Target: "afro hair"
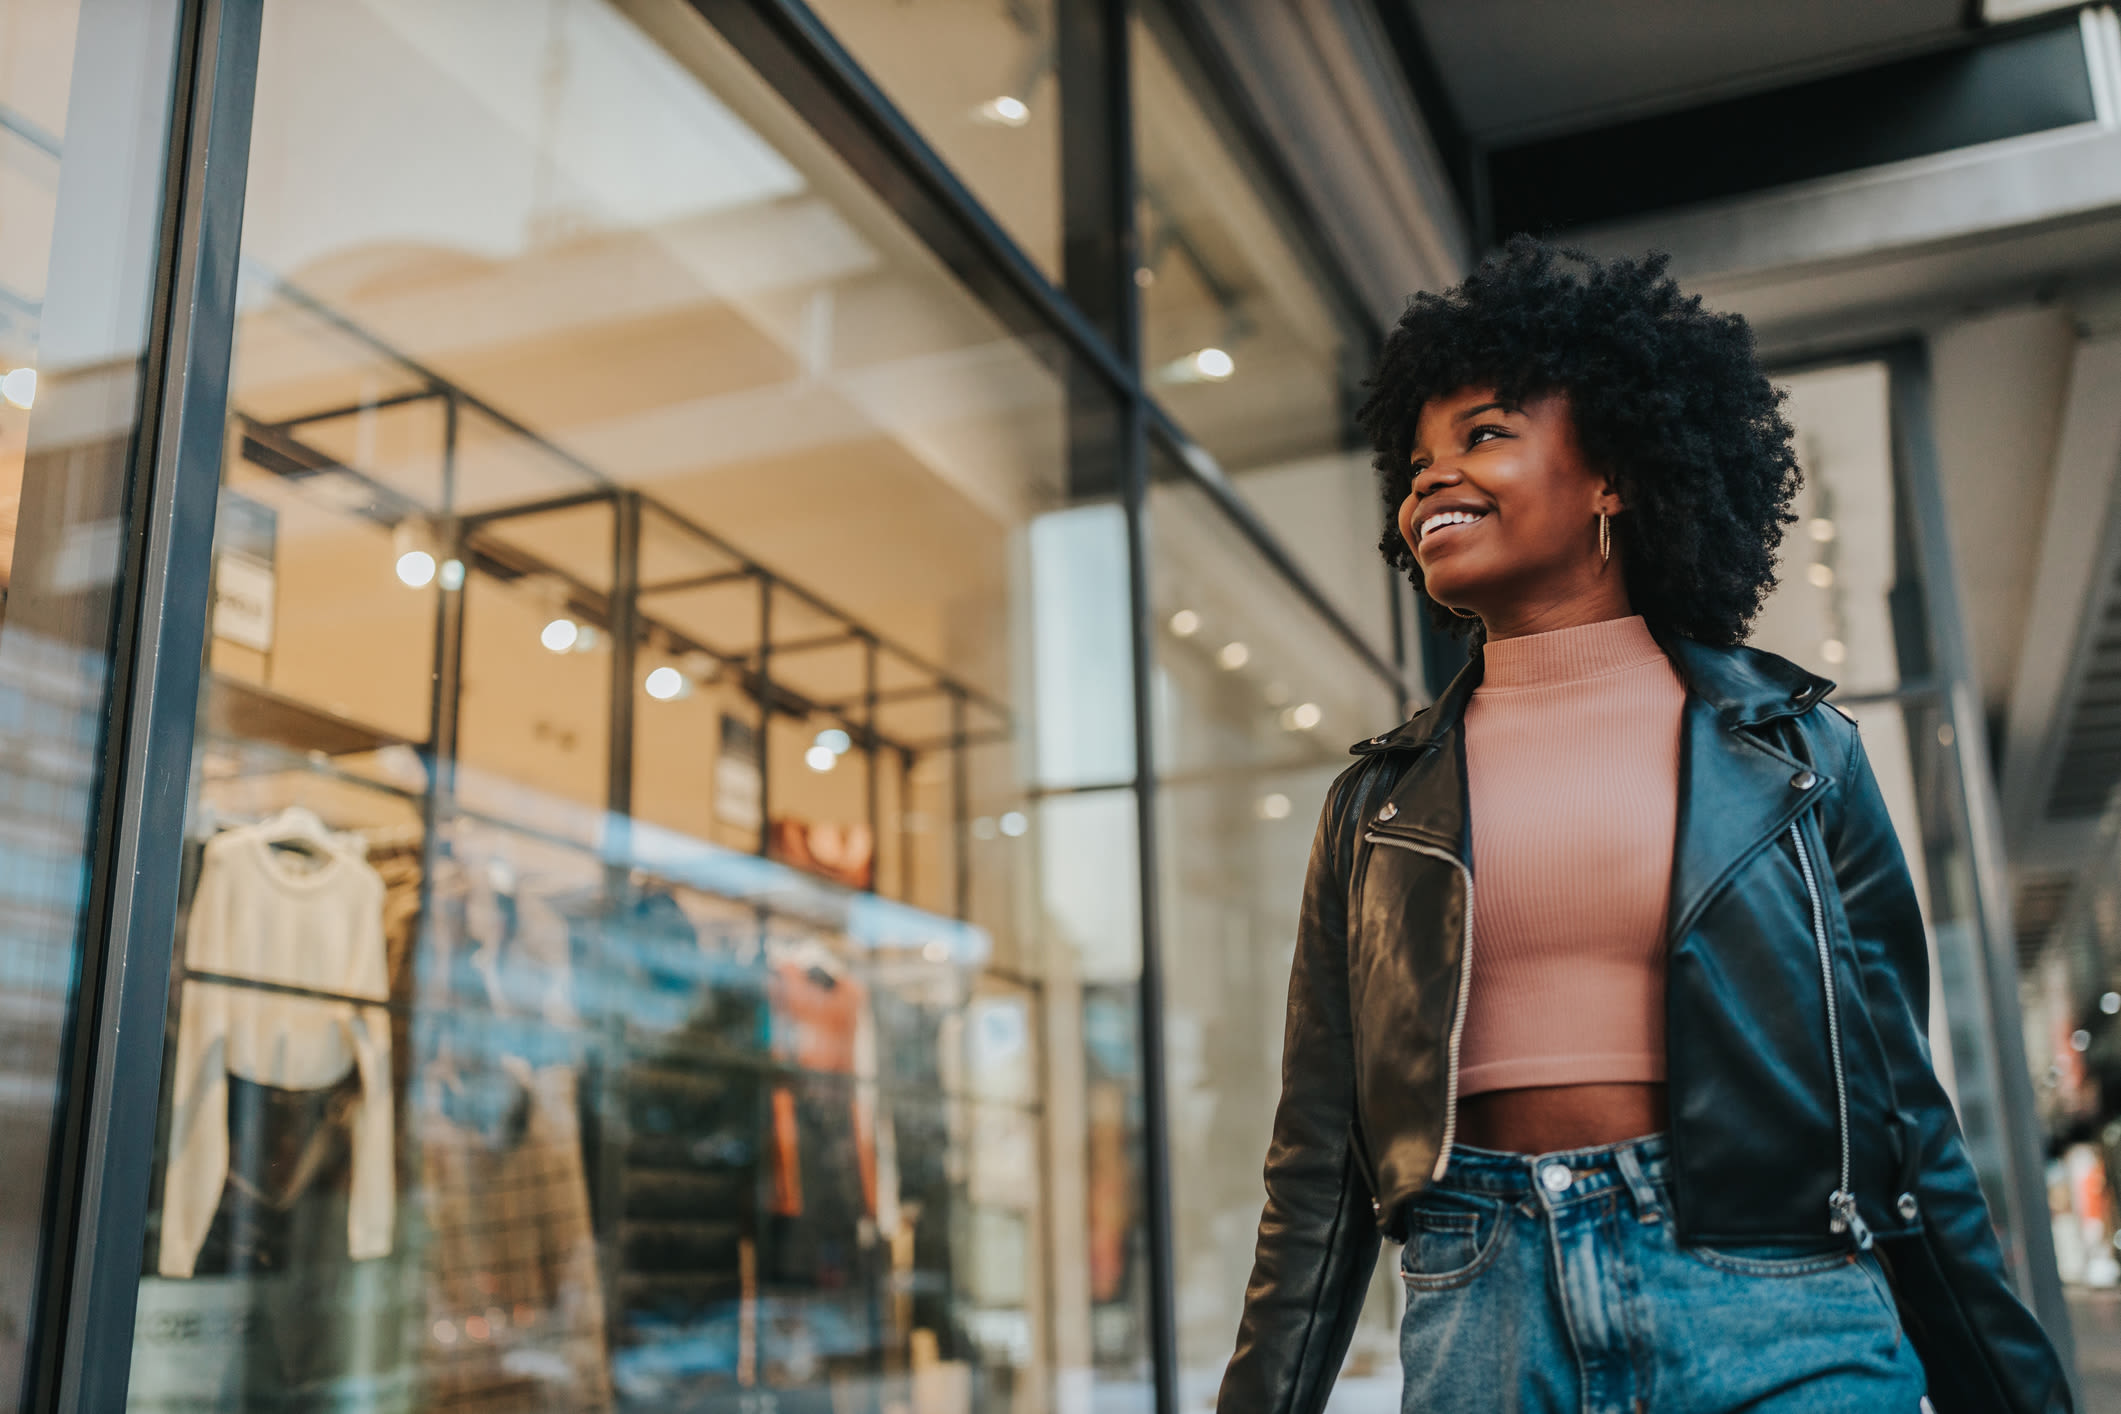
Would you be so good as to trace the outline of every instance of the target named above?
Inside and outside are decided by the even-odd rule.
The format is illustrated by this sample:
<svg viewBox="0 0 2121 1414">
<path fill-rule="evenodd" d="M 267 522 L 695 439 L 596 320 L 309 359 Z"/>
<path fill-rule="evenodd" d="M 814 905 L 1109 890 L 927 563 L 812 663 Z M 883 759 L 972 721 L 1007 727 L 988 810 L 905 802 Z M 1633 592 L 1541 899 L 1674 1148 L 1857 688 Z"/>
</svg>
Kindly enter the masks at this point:
<svg viewBox="0 0 2121 1414">
<path fill-rule="evenodd" d="M 1566 395 L 1580 446 L 1591 466 L 1612 480 L 1627 509 L 1612 520 L 1632 604 L 1653 629 L 1714 645 L 1742 643 L 1774 580 L 1774 562 L 1800 481 L 1790 426 L 1779 411 L 1784 394 L 1770 385 L 1758 363 L 1751 329 L 1739 315 L 1711 313 L 1666 274 L 1667 258 L 1597 260 L 1518 235 L 1450 291 L 1417 294 L 1385 343 L 1359 419 L 1375 450 L 1386 512 L 1380 550 L 1421 591 L 1423 574 L 1397 529 L 1397 511 L 1412 489 L 1411 450 L 1421 409 L 1432 400 L 1469 388 L 1491 388 L 1508 405 L 1554 393 Z M 1465 632 L 1473 624 L 1430 600 L 1432 619 L 1449 632 Z"/>
</svg>

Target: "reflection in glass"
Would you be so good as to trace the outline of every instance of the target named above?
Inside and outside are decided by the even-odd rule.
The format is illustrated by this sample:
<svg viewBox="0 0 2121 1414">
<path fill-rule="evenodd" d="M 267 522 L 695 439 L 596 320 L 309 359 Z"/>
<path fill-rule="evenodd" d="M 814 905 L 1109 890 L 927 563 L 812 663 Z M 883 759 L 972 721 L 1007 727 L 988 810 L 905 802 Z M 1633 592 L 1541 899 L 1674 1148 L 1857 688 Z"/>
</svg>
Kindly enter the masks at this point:
<svg viewBox="0 0 2121 1414">
<path fill-rule="evenodd" d="M 1141 291 L 1145 369 L 1156 400 L 1230 473 L 1232 481 L 1341 612 L 1386 656 L 1390 655 L 1389 577 L 1364 548 L 1376 542 L 1384 523 L 1368 451 L 1354 449 L 1350 417 L 1354 386 L 1369 357 L 1288 235 L 1288 225 L 1255 180 L 1206 86 L 1194 77 L 1184 47 L 1153 9 L 1132 27 Z"/>
<path fill-rule="evenodd" d="M 64 1042 L 77 991 L 111 679 L 110 644 L 118 604 L 129 473 L 135 461 L 175 59 L 177 6 L 138 7 L 124 23 L 70 0 L 0 0 L 0 858 L 0 957 L 6 1006 L 0 1032 L 0 1188 L 8 1197 L 0 1232 L 0 1412 L 16 1409 L 24 1395 L 25 1354 L 40 1308 L 37 1293 L 52 1139 L 66 1101 Z"/>
<path fill-rule="evenodd" d="M 1397 724 L 1396 693 L 1281 587 L 1203 493 L 1188 483 L 1164 479 L 1151 490 L 1150 517 L 1155 612 L 1159 850 L 1166 1001 L 1165 1042 L 1176 1216 L 1176 1278 L 1183 1398 L 1190 1408 L 1211 1401 L 1237 1329 L 1264 1194 L 1260 1176 L 1280 1087 L 1280 1042 L 1306 865 L 1327 788 L 1348 763 L 1347 744 Z M 1372 1378 L 1396 1400 L 1395 1283 L 1381 1277 L 1342 1376 L 1350 1395 Z"/>
<path fill-rule="evenodd" d="M 810 8 L 1031 259 L 1056 283 L 1061 279 L 1060 84 L 1053 0 L 829 0 L 818 0 Z"/>
<path fill-rule="evenodd" d="M 506 4 L 271 6 L 264 22 L 206 692 L 195 759 L 183 965 L 171 1012 L 171 1082 L 131 1385 L 134 1408 L 1047 1410 L 1100 1377 L 1106 1327 L 1140 1330 L 1138 1051 L 1108 1020 L 1139 980 L 1130 739 L 1096 735 L 1129 701 L 1122 520 L 1070 488 L 1113 483 L 1058 355 L 1010 336 L 683 3 Z M 1116 1374 L 1146 1385 L 1131 1333 Z"/>
</svg>

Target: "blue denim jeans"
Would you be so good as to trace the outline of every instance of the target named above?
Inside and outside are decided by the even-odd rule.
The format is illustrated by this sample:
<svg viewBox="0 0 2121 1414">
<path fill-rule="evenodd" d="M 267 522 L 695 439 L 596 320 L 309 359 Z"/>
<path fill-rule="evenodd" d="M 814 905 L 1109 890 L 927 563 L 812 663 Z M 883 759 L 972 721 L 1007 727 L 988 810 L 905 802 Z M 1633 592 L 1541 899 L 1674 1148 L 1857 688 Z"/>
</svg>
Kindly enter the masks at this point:
<svg viewBox="0 0 2121 1414">
<path fill-rule="evenodd" d="M 1923 1369 L 1901 1326 L 1878 1260 L 1827 1234 L 1822 1198 L 1820 1240 L 1801 1249 L 1684 1247 L 1674 1239 L 1666 1144 L 1661 1136 L 1598 1148 L 1534 1156 L 1457 1147 L 1443 1180 L 1410 1202 L 1402 1269 L 1409 1299 L 1402 1334 L 1405 1414 L 1916 1414 L 1925 1407 Z"/>
</svg>

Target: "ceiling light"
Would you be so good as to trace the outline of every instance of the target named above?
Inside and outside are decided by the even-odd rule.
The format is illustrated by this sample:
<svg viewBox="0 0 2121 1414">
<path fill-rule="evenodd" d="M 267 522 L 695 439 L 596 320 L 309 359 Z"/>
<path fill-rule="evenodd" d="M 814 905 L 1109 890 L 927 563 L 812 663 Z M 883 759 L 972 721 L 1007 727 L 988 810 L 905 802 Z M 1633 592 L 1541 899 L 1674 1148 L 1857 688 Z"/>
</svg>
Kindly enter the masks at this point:
<svg viewBox="0 0 2121 1414">
<path fill-rule="evenodd" d="M 414 549 L 401 554 L 396 561 L 395 570 L 398 579 L 408 587 L 417 588 L 424 587 L 436 578 L 437 564 L 433 556 L 424 550 Z"/>
<path fill-rule="evenodd" d="M 2104 1013 L 2110 1015 L 2121 1013 L 2121 992 L 2108 991 L 2101 996 L 2099 1003 L 2100 1010 Z"/>
<path fill-rule="evenodd" d="M 1134 281 L 1138 288 L 1147 289 L 1155 283 L 1157 276 L 1153 268 L 1146 266 L 1140 266 L 1134 272 Z"/>
<path fill-rule="evenodd" d="M 1163 382 L 1181 384 L 1224 381 L 1235 373 L 1235 359 L 1226 351 L 1218 347 L 1206 347 L 1178 358 L 1162 366 L 1157 373 L 1158 379 Z"/>
<path fill-rule="evenodd" d="M 824 773 L 833 770 L 839 759 L 838 755 L 824 746 L 815 745 L 805 751 L 804 762 L 813 772 Z"/>
<path fill-rule="evenodd" d="M 562 617 L 553 619 L 545 625 L 540 635 L 540 642 L 548 650 L 557 654 L 564 654 L 574 649 L 581 637 L 581 626 L 569 618 Z"/>
<path fill-rule="evenodd" d="M 465 564 L 460 560 L 453 557 L 442 562 L 439 568 L 438 576 L 441 588 L 447 591 L 454 592 L 462 589 L 466 576 Z"/>
<path fill-rule="evenodd" d="M 665 665 L 652 670 L 645 679 L 644 687 L 649 696 L 659 701 L 673 701 L 688 695 L 692 684 L 676 667 Z"/>
<path fill-rule="evenodd" d="M 1023 836 L 1028 830 L 1028 819 L 1022 812 L 1010 811 L 1000 816 L 999 829 L 1003 835 L 1014 838 Z"/>
<path fill-rule="evenodd" d="M 1284 710 L 1278 718 L 1284 730 L 1293 731 L 1309 731 L 1315 729 L 1322 721 L 1322 709 L 1315 703 L 1306 702 Z"/>
<path fill-rule="evenodd" d="M 1836 537 L 1837 532 L 1835 524 L 1831 519 L 1821 517 L 1810 520 L 1808 528 L 1810 536 L 1815 542 L 1826 543 L 1833 541 Z"/>
<path fill-rule="evenodd" d="M 1824 563 L 1812 563 L 1807 570 L 1807 578 L 1813 586 L 1823 589 L 1829 588 L 1836 582 L 1833 567 Z"/>
<path fill-rule="evenodd" d="M 431 528 L 418 517 L 408 517 L 399 521 L 392 529 L 392 540 L 397 578 L 408 587 L 421 588 L 432 582 L 436 576 L 437 565 Z"/>
<path fill-rule="evenodd" d="M 1218 653 L 1217 660 L 1222 668 L 1234 671 L 1243 667 L 1250 661 L 1250 649 L 1242 642 L 1234 641 L 1225 645 Z"/>
<path fill-rule="evenodd" d="M 1014 128 L 1023 127 L 1029 122 L 1031 115 L 1029 107 L 1023 100 L 1012 95 L 1004 94 L 993 98 L 979 105 L 975 110 L 975 116 L 986 122 Z"/>
<path fill-rule="evenodd" d="M 1820 646 L 1821 659 L 1829 664 L 1839 664 L 1845 661 L 1847 653 L 1846 645 L 1837 638 L 1827 638 Z"/>
<path fill-rule="evenodd" d="M 837 728 L 829 728 L 818 733 L 814 741 L 814 746 L 825 749 L 836 756 L 845 754 L 851 749 L 852 743 L 851 736 L 847 731 Z"/>
<path fill-rule="evenodd" d="M 2088 1030 L 2078 1029 L 2070 1036 L 2070 1044 L 2072 1049 L 2080 1053 L 2088 1050 L 2092 1039 Z"/>
<path fill-rule="evenodd" d="M 1262 820 L 1279 820 L 1287 818 L 1291 812 L 1291 803 L 1287 795 L 1276 792 L 1262 797 L 1257 803 L 1257 813 Z"/>
<path fill-rule="evenodd" d="M 0 377 L 0 397 L 17 408 L 28 410 L 33 406 L 37 385 L 37 373 L 34 368 L 21 367 L 12 370 Z"/>
<path fill-rule="evenodd" d="M 1955 732 L 1951 723 L 1941 723 L 1936 730 L 1936 738 L 1940 745 L 1948 748 L 1955 742 Z"/>
<path fill-rule="evenodd" d="M 1174 635 L 1183 638 L 1190 637 L 1198 631 L 1201 625 L 1200 615 L 1189 609 L 1181 609 L 1172 615 L 1168 622 L 1170 630 Z"/>
</svg>

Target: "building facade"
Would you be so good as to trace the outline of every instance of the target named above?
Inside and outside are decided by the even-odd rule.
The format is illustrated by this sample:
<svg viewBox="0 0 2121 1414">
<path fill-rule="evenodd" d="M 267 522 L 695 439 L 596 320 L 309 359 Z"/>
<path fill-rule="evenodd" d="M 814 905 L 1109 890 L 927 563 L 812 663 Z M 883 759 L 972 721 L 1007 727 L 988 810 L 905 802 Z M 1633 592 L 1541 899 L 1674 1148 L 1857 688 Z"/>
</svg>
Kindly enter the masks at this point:
<svg viewBox="0 0 2121 1414">
<path fill-rule="evenodd" d="M 1206 1407 L 1231 1345 L 1251 1255 L 1302 871 L 1317 809 L 1351 742 L 1398 723 L 1454 666 L 1371 548 L 1385 521 L 1350 415 L 1375 347 L 1408 292 L 1452 283 L 1495 228 L 1494 154 L 1435 112 L 1401 6 L 1125 0 L 0 0 L 0 479 L 11 510 L 0 637 L 1 1049 L 0 1410 L 687 1410 L 1057 1414 Z M 2022 1288 L 2063 1336 L 2041 1142 L 2010 947 L 2010 880 L 1938 414 L 1934 341 L 1908 324 L 1777 322 L 1760 316 L 1805 445 L 1806 499 L 1758 639 L 1843 683 L 1918 872 L 1936 946 L 1937 1042 Z M 1396 1409 L 1398 1285 L 1381 1269 L 1336 1407 Z M 1736 268 L 1686 254 L 1690 212 L 1647 232 L 1601 210 L 1586 239 L 1675 246 L 1708 283 Z M 2069 28 L 2094 66 L 2107 29 Z"/>
</svg>

